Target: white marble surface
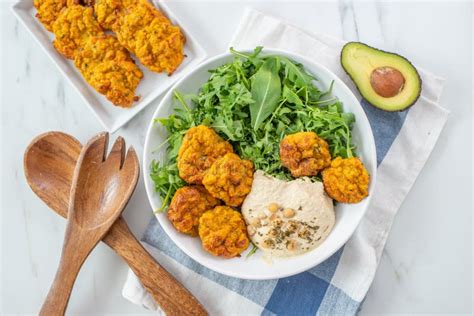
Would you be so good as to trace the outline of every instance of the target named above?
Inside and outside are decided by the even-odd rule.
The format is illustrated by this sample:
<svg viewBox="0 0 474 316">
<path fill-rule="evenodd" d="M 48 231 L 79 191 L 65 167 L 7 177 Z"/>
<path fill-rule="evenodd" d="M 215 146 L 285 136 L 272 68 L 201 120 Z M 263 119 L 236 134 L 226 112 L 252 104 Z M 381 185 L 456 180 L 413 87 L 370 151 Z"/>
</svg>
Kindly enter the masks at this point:
<svg viewBox="0 0 474 316">
<path fill-rule="evenodd" d="M 338 2 L 246 2 L 261 10 L 286 19 L 304 28 L 348 39 L 357 39 L 407 56 L 417 65 L 447 79 L 441 103 L 452 112 L 449 120 L 432 155 L 397 216 L 372 287 L 360 314 L 472 313 L 472 144 L 472 100 L 473 8 L 470 2 L 435 2 L 409 3 L 354 2 L 342 0 Z M 39 133 L 50 130 L 66 131 L 83 141 L 100 130 L 99 124 L 55 67 L 9 11 L 12 2 L 1 1 L 0 5 L 1 47 L 0 87 L 1 95 L 1 237 L 2 241 L 0 306 L 2 314 L 21 314 L 37 312 L 47 292 L 57 265 L 65 226 L 63 220 L 53 213 L 29 190 L 23 175 L 22 154 L 29 141 Z M 126 275 L 126 265 L 109 249 L 101 244 L 92 254 L 81 271 L 71 298 L 69 312 L 88 314 L 148 313 L 121 298 L 121 287 Z M 171 7 L 194 32 L 210 55 L 223 52 L 238 23 L 244 8 L 242 3 L 225 1 L 221 2 L 180 1 L 169 3 Z M 124 216 L 136 235 L 141 235 L 152 214 L 141 182 Z M 114 135 L 121 135 L 141 153 L 147 125 L 156 105 L 157 101 Z"/>
</svg>

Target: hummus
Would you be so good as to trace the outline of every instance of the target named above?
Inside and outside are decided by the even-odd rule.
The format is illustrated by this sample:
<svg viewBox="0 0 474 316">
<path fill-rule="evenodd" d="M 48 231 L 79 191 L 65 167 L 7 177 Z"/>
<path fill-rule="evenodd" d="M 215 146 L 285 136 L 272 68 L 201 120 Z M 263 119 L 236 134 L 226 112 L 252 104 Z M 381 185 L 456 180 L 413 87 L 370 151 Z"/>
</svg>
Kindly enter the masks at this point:
<svg viewBox="0 0 474 316">
<path fill-rule="evenodd" d="M 261 171 L 257 171 L 254 175 L 251 191 L 247 196 L 242 205 L 242 213 L 247 224 L 247 229 L 252 242 L 260 249 L 277 257 L 285 257 L 305 253 L 319 246 L 327 237 L 335 225 L 335 214 L 332 199 L 326 194 L 322 183 L 318 182 L 313 183 L 307 177 L 291 181 L 280 180 L 266 175 Z"/>
</svg>

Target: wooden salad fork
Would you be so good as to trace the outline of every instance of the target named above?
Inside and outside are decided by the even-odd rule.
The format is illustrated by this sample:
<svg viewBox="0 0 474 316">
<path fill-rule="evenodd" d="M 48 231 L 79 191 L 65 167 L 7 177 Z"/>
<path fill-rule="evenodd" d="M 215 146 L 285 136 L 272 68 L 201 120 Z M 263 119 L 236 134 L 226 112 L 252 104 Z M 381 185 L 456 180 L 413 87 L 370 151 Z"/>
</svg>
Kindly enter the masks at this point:
<svg viewBox="0 0 474 316">
<path fill-rule="evenodd" d="M 31 141 L 24 154 L 24 172 L 28 183 L 34 193 L 59 215 L 68 218 L 69 199 L 75 167 L 81 152 L 82 145 L 77 139 L 65 133 L 54 131 L 42 134 Z M 130 230 L 125 220 L 120 216 L 102 240 L 125 260 L 140 281 L 167 315 L 207 315 L 206 311 L 196 298 L 179 283 L 173 276 L 157 263 L 134 236 Z"/>
<path fill-rule="evenodd" d="M 129 149 L 125 158 L 125 143 L 122 137 L 117 139 L 108 157 L 106 157 L 108 142 L 108 133 L 101 133 L 90 140 L 82 150 L 75 169 L 71 187 L 67 225 L 59 267 L 52 285 L 39 315 L 64 315 L 75 280 L 83 263 L 93 249 L 106 233 L 121 213 L 128 202 L 136 186 L 139 175 L 139 164 L 137 156 L 133 148 Z"/>
</svg>

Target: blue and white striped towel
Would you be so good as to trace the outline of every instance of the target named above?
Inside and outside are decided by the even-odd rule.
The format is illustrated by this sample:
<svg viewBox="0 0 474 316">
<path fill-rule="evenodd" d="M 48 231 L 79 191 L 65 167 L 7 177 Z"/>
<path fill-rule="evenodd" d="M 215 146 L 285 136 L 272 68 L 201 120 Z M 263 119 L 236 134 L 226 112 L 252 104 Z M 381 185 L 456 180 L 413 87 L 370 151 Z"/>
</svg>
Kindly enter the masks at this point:
<svg viewBox="0 0 474 316">
<path fill-rule="evenodd" d="M 414 106 L 405 111 L 392 113 L 381 111 L 362 101 L 362 105 L 370 121 L 375 138 L 378 160 L 377 183 L 370 208 L 352 237 L 344 247 L 323 263 L 310 270 L 291 277 L 267 281 L 249 281 L 228 277 L 207 269 L 184 254 L 165 234 L 156 220 L 152 220 L 142 240 L 155 257 L 201 301 L 211 314 L 228 315 L 280 314 L 303 315 L 325 314 L 350 315 L 357 312 L 373 280 L 380 257 L 395 215 L 430 154 L 447 119 L 448 112 L 437 104 L 442 90 L 442 80 L 420 69 L 423 84 L 422 95 Z M 354 86 L 341 67 L 338 59 L 344 41 L 323 35 L 310 33 L 249 8 L 245 14 L 231 45 L 240 49 L 258 46 L 285 49 L 317 61 L 330 69 L 343 80 L 358 95 Z M 125 298 L 151 309 L 158 308 L 131 271 L 122 291 Z"/>
</svg>

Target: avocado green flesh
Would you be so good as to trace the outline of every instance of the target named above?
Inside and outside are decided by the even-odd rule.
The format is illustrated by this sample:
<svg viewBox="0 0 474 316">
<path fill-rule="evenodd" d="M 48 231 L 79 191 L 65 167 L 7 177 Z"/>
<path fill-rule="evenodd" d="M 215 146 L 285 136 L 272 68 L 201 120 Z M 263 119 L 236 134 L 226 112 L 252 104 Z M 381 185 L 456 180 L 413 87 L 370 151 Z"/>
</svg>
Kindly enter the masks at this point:
<svg viewBox="0 0 474 316">
<path fill-rule="evenodd" d="M 400 111 L 405 109 L 415 103 L 419 96 L 421 91 L 421 81 L 418 73 L 414 66 L 405 58 L 396 54 L 385 52 L 357 42 L 352 42 L 345 45 L 341 54 L 341 62 L 344 69 L 352 79 L 363 97 L 371 104 L 386 111 Z M 370 82 L 370 78 L 373 71 L 380 67 L 391 67 L 401 72 L 405 80 L 404 86 L 398 94 L 392 97 L 382 97 L 375 92 Z"/>
</svg>

